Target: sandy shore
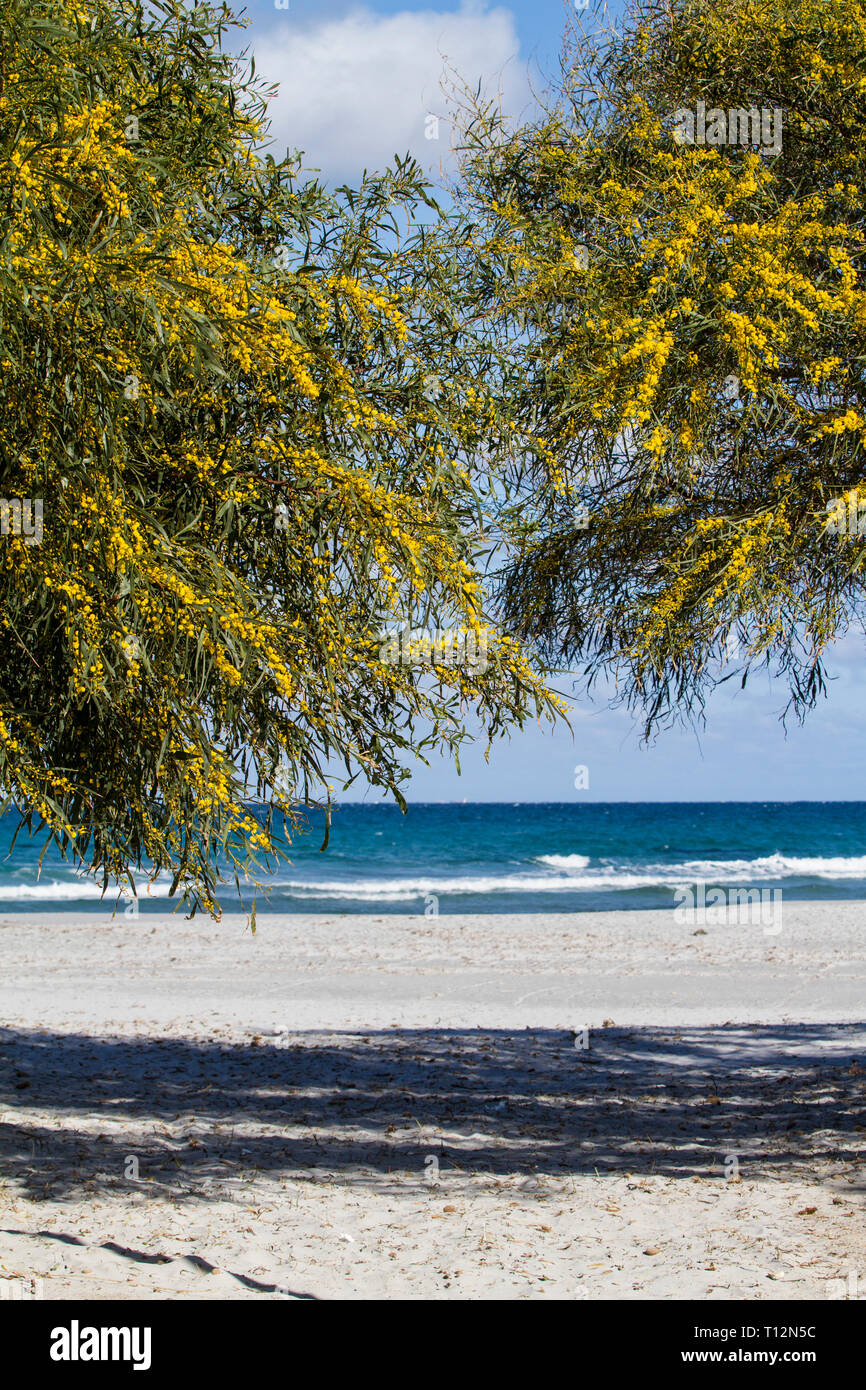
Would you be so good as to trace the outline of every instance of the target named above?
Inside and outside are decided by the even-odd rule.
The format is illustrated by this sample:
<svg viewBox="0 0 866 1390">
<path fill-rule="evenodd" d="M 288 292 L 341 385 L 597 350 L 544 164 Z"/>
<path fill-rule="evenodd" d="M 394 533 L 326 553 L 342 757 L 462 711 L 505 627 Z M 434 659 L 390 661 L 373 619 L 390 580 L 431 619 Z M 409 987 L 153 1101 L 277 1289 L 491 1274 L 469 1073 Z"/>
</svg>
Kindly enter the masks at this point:
<svg viewBox="0 0 866 1390">
<path fill-rule="evenodd" d="M 783 931 L 765 936 L 760 926 L 683 927 L 667 912 L 481 917 L 261 916 L 254 939 L 243 920 L 5 915 L 0 927 L 0 1296 L 34 1288 L 46 1298 L 464 1297 L 792 1299 L 837 1296 L 854 1273 L 866 1294 L 866 1010 L 866 903 L 786 904 Z"/>
</svg>

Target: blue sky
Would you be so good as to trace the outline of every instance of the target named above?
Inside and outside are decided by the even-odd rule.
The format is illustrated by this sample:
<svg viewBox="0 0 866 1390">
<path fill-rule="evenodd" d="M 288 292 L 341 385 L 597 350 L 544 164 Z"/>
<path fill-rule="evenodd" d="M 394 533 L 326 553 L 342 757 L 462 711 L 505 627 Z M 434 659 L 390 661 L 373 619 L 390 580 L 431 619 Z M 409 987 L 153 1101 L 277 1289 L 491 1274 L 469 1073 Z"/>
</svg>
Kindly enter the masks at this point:
<svg viewBox="0 0 866 1390">
<path fill-rule="evenodd" d="M 281 87 L 271 109 L 277 154 L 282 146 L 300 148 L 329 181 L 353 180 L 364 167 L 380 167 L 395 153 L 413 152 L 433 175 L 448 154 L 447 104 L 440 87 L 448 65 L 473 87 L 480 79 L 491 92 L 499 90 L 509 115 L 528 113 L 543 73 L 555 73 L 566 19 L 574 14 L 573 0 L 520 0 L 512 4 L 427 4 L 385 0 L 359 5 L 346 0 L 289 0 L 289 9 L 278 8 L 274 0 L 251 0 L 247 8 L 250 25 L 242 41 L 253 49 L 260 74 Z M 625 711 L 610 710 L 602 700 L 572 707 L 573 736 L 564 726 L 552 733 L 533 726 L 496 747 L 486 765 L 481 743 L 464 756 L 462 777 L 444 760 L 427 770 L 420 765 L 407 794 L 412 801 L 485 800 L 710 800 L 865 799 L 866 739 L 863 716 L 863 636 L 850 635 L 829 661 L 834 678 L 829 696 L 802 727 L 792 721 L 786 735 L 778 717 L 786 698 L 784 689 L 762 675 L 741 691 L 733 679 L 711 700 L 707 727 L 699 734 L 679 729 L 661 735 L 649 748 L 641 743 L 639 728 Z M 588 28 L 598 24 L 601 6 L 593 3 L 580 17 Z M 442 119 L 438 141 L 424 138 L 430 114 Z M 575 789 L 575 766 L 588 767 L 589 789 Z M 615 2 L 607 11 L 615 23 L 623 5 Z M 568 695 L 570 683 L 560 680 L 558 688 Z"/>
<path fill-rule="evenodd" d="M 282 85 L 273 109 L 274 154 L 287 146 L 304 149 L 308 166 L 319 168 L 331 179 L 352 179 L 366 166 L 382 166 L 394 153 L 412 152 L 431 173 L 437 170 L 448 149 L 447 105 L 441 88 L 449 69 L 473 88 L 480 78 L 490 92 L 501 91 L 506 109 L 513 116 L 529 110 L 542 73 L 555 73 L 566 19 L 573 11 L 574 0 L 542 0 L 511 5 L 473 3 L 432 5 L 385 0 L 359 5 L 347 0 L 288 0 L 289 9 L 277 8 L 278 0 L 251 0 L 246 9 L 250 22 L 247 36 L 261 75 Z M 443 121 L 437 138 L 431 139 L 427 118 L 434 114 Z M 581 16 L 586 24 L 595 24 L 589 7 Z"/>
<path fill-rule="evenodd" d="M 414 775 L 408 800 L 571 801 L 866 800 L 866 742 L 863 719 L 864 637 L 858 633 L 842 642 L 829 662 L 833 678 L 829 696 L 801 724 L 789 719 L 787 735 L 778 718 L 787 700 L 784 686 L 756 673 L 742 690 L 736 677 L 717 690 L 707 708 L 706 727 L 696 732 L 679 728 L 661 734 L 651 745 L 642 744 L 640 727 L 626 711 L 612 709 L 602 700 L 573 704 L 570 715 L 573 735 L 564 727 L 551 733 L 532 727 L 495 747 L 486 766 L 481 743 L 462 758 L 463 776 L 441 763 Z M 588 769 L 589 789 L 575 789 L 575 768 L 580 764 Z M 569 695 L 571 684 L 561 679 L 556 688 Z"/>
</svg>

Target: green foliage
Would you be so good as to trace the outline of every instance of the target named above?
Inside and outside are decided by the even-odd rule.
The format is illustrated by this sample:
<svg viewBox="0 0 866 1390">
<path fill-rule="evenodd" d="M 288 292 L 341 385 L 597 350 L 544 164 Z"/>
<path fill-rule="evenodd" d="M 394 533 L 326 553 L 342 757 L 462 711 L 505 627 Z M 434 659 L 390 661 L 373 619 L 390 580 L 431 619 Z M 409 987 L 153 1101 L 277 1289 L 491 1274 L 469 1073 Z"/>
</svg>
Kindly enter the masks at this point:
<svg viewBox="0 0 866 1390">
<path fill-rule="evenodd" d="M 279 162 L 257 152 L 265 133 L 265 92 L 225 44 L 233 22 L 226 8 L 164 0 L 147 8 L 131 0 L 0 0 L 0 475 L 5 498 L 43 499 L 43 543 L 10 534 L 0 538 L 0 781 L 7 800 L 108 885 L 138 870 L 168 871 L 185 900 L 214 909 L 218 858 L 242 871 L 283 848 L 281 820 L 307 800 L 328 800 L 327 769 L 332 761 L 397 795 L 411 760 L 426 748 L 458 748 L 473 710 L 494 735 L 553 704 L 514 642 L 493 640 L 484 670 L 454 666 L 423 671 L 379 659 L 382 624 L 399 621 L 487 632 L 481 565 L 483 502 L 464 462 L 495 406 L 484 387 L 490 353 L 459 327 L 455 263 L 419 169 L 409 161 L 334 196 L 300 174 L 294 157 Z M 279 813 L 262 830 L 248 807 L 251 792 Z"/>
<path fill-rule="evenodd" d="M 464 268 L 500 352 L 504 417 L 512 420 L 512 554 L 501 574 L 501 607 L 510 630 L 534 641 L 550 661 L 579 664 L 590 684 L 604 672 L 652 726 L 678 714 L 700 711 L 707 691 L 732 674 L 730 638 L 742 642 L 741 679 L 763 664 L 784 678 L 798 713 L 812 705 L 824 686 L 822 655 L 828 643 L 862 618 L 865 547 L 857 527 L 827 526 L 839 497 L 849 520 L 866 501 L 866 383 L 864 379 L 864 118 L 866 114 L 866 9 L 854 0 L 828 5 L 821 0 L 689 0 L 636 6 L 620 34 L 572 37 L 562 85 L 538 123 L 507 131 L 492 109 L 473 109 L 466 121 L 459 197 L 477 231 Z M 700 102 L 722 143 L 689 143 L 683 109 L 697 115 Z M 756 107 L 767 123 L 753 145 L 743 144 L 741 117 Z"/>
</svg>

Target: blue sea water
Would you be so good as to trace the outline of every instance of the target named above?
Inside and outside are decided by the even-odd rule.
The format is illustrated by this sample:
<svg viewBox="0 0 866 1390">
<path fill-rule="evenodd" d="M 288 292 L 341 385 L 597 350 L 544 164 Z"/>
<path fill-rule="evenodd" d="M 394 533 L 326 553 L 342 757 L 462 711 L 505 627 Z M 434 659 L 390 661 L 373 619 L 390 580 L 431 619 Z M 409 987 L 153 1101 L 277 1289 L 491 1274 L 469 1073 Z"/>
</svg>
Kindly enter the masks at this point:
<svg viewBox="0 0 866 1390">
<path fill-rule="evenodd" d="M 866 802 L 801 802 L 793 803 L 626 803 L 416 804 L 404 815 L 390 803 L 347 804 L 334 810 L 329 847 L 322 853 L 323 815 L 309 812 L 309 832 L 295 838 L 290 860 L 268 879 L 268 897 L 256 894 L 259 912 L 422 913 L 435 905 L 440 913 L 499 912 L 555 912 L 672 907 L 675 887 L 694 885 L 781 888 L 788 899 L 866 899 Z M 113 911 L 117 906 L 116 890 L 102 899 L 100 888 L 49 851 L 37 878 L 38 845 L 20 837 L 10 855 L 9 845 L 16 820 L 7 816 L 0 824 L 0 912 L 55 909 Z M 171 910 L 167 882 L 157 882 L 140 900 L 141 912 Z M 225 911 L 248 907 L 254 894 L 246 889 L 242 905 L 231 882 L 220 896 Z"/>
</svg>

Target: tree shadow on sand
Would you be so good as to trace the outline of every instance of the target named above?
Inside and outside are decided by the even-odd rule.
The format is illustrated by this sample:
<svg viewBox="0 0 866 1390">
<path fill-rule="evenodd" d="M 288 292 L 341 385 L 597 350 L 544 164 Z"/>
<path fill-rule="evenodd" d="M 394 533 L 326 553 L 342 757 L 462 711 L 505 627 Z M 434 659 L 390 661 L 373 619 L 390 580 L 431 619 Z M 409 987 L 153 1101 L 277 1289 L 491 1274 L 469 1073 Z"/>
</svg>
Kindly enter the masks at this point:
<svg viewBox="0 0 866 1390">
<path fill-rule="evenodd" d="M 835 1169 L 846 1193 L 864 1190 L 860 1166 L 866 1152 L 866 1026 L 851 1024 L 597 1029 L 586 1037 L 553 1030 L 428 1029 L 288 1034 L 237 1045 L 176 1039 L 112 1038 L 7 1029 L 0 1031 L 0 1175 L 34 1201 L 132 1188 L 154 1195 L 211 1198 L 240 1194 L 265 1177 L 395 1185 L 507 1179 L 529 1185 L 542 1178 L 615 1170 L 680 1177 L 721 1175 L 734 1156 L 743 1177 L 761 1178 Z"/>
</svg>

